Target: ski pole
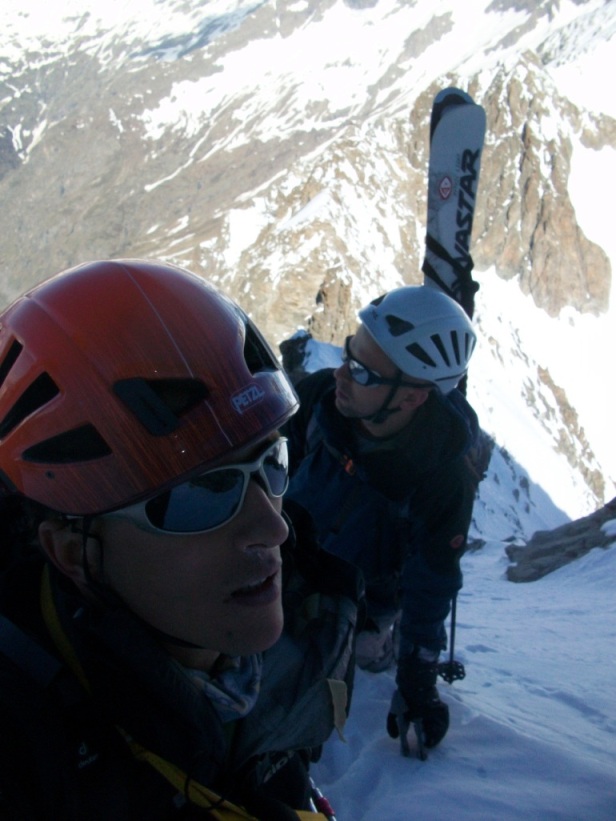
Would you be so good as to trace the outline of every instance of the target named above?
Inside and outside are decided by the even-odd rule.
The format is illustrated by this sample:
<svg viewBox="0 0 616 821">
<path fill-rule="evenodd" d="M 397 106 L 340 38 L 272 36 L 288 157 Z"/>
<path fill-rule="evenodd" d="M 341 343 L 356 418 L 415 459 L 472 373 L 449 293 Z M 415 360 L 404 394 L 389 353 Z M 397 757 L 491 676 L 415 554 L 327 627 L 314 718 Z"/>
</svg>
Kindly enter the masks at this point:
<svg viewBox="0 0 616 821">
<path fill-rule="evenodd" d="M 454 659 L 456 619 L 457 601 L 457 594 L 453 597 L 451 611 L 450 642 L 450 653 L 448 662 L 443 662 L 438 665 L 438 674 L 449 684 L 456 680 L 461 680 L 465 678 L 465 669 L 463 664 Z"/>
</svg>

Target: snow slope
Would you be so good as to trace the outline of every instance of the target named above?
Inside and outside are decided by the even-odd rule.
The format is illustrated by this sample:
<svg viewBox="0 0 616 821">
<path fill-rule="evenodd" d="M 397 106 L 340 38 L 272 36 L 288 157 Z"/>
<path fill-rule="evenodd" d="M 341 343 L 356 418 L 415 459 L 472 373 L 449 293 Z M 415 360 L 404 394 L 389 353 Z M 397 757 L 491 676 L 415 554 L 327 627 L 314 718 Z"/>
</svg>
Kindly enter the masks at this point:
<svg viewBox="0 0 616 821">
<path fill-rule="evenodd" d="M 455 656 L 466 665 L 467 678 L 452 685 L 440 684 L 441 697 L 450 705 L 451 727 L 443 743 L 429 753 L 428 761 L 401 757 L 397 743 L 385 734 L 385 720 L 394 684 L 393 673 L 369 674 L 359 670 L 350 718 L 345 729 L 346 743 L 332 737 L 314 771 L 316 780 L 335 808 L 338 821 L 519 821 L 612 821 L 616 816 L 616 663 L 612 652 L 616 635 L 616 605 L 612 583 L 616 573 L 616 549 L 596 549 L 578 561 L 532 584 L 515 584 L 504 580 L 506 560 L 501 542 L 490 542 L 482 549 L 464 557 L 465 585 L 459 600 Z M 615 520 L 609 524 L 616 539 Z"/>
</svg>

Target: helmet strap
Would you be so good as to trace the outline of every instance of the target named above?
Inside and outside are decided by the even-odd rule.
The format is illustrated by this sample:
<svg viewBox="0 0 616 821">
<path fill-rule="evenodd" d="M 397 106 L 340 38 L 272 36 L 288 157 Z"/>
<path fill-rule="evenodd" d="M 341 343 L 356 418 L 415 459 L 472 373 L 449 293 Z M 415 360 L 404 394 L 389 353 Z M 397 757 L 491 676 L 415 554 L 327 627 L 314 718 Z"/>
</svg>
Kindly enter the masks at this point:
<svg viewBox="0 0 616 821">
<path fill-rule="evenodd" d="M 395 378 L 395 383 L 392 385 L 388 394 L 381 406 L 375 413 L 370 415 L 359 417 L 360 420 L 367 421 L 373 424 L 382 424 L 390 418 L 394 414 L 401 410 L 400 406 L 393 408 L 387 408 L 399 388 L 402 381 L 403 374 L 399 369 Z"/>
</svg>

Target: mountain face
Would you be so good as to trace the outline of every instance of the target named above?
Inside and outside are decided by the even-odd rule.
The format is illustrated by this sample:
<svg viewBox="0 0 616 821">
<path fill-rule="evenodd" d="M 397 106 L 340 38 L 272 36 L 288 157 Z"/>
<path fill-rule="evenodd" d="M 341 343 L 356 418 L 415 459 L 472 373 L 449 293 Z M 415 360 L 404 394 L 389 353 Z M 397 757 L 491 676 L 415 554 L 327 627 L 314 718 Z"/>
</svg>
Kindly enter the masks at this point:
<svg viewBox="0 0 616 821">
<path fill-rule="evenodd" d="M 318 340 L 337 343 L 355 328 L 356 309 L 382 291 L 402 283 L 418 283 L 423 253 L 429 112 L 434 93 L 446 85 L 460 85 L 486 108 L 488 126 L 472 245 L 476 268 L 515 282 L 539 310 L 556 320 L 564 308 L 597 318 L 607 312 L 611 286 L 610 258 L 604 249 L 584 235 L 569 190 L 572 162 L 580 146 L 597 152 L 616 147 L 616 121 L 597 106 L 587 108 L 567 96 L 556 82 L 560 72 L 609 42 L 616 28 L 616 4 L 597 0 L 468 0 L 296 0 L 216 0 L 207 3 L 143 0 L 107 12 L 92 3 L 67 0 L 56 14 L 38 0 L 0 11 L 0 199 L 3 229 L 0 238 L 0 301 L 2 305 L 51 274 L 92 258 L 159 257 L 208 276 L 237 298 L 275 344 L 303 326 Z M 567 386 L 537 361 L 525 378 L 526 405 L 582 482 L 585 512 L 611 497 L 615 467 L 602 465 L 599 440 L 588 441 Z M 519 343 L 506 336 L 483 343 L 512 351 Z"/>
</svg>

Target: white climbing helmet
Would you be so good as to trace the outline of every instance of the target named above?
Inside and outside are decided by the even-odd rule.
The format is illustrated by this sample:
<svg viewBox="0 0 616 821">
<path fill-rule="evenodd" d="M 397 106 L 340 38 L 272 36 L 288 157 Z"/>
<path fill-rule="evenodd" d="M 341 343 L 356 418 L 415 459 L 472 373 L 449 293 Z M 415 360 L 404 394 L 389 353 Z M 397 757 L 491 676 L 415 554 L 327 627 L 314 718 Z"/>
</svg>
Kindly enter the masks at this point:
<svg viewBox="0 0 616 821">
<path fill-rule="evenodd" d="M 376 299 L 359 312 L 359 318 L 375 341 L 403 374 L 435 384 L 445 395 L 453 390 L 465 374 L 476 343 L 476 336 L 469 318 L 463 309 L 457 302 L 440 291 L 424 286 L 406 286 L 394 290 Z"/>
</svg>

